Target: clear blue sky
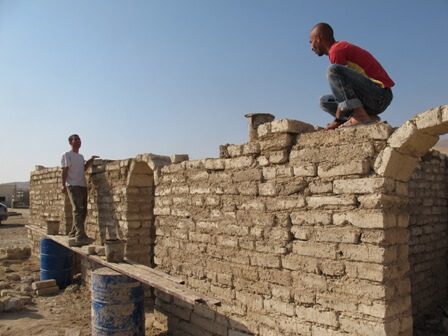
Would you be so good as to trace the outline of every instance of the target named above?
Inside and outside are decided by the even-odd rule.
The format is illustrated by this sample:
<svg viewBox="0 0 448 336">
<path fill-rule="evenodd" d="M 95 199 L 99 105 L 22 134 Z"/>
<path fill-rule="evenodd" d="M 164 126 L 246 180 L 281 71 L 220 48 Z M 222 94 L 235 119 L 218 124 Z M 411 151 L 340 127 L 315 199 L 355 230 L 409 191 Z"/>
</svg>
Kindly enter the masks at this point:
<svg viewBox="0 0 448 336">
<path fill-rule="evenodd" d="M 277 119 L 288 118 L 323 126 L 330 121 L 329 116 L 320 111 L 317 101 L 320 95 L 329 93 L 325 72 L 329 62 L 326 56 L 319 58 L 309 48 L 309 30 L 318 22 L 328 22 L 334 27 L 336 40 L 347 40 L 368 50 L 381 62 L 395 82 L 394 101 L 382 117 L 395 126 L 430 108 L 448 103 L 448 0 L 413 1 L 387 0 L 367 1 L 343 0 L 339 1 L 259 0 L 72 0 L 0 0 L 0 183 L 27 180 L 35 165 L 59 166 L 61 153 L 69 149 L 67 138 L 71 133 L 78 133 L 84 142 L 80 152 L 87 158 L 94 154 L 106 159 L 123 159 L 149 152 L 162 155 L 189 154 L 191 159 L 219 157 L 219 145 L 229 143 L 241 144 L 248 141 L 247 123 L 244 114 L 259 112 L 273 113 Z"/>
</svg>

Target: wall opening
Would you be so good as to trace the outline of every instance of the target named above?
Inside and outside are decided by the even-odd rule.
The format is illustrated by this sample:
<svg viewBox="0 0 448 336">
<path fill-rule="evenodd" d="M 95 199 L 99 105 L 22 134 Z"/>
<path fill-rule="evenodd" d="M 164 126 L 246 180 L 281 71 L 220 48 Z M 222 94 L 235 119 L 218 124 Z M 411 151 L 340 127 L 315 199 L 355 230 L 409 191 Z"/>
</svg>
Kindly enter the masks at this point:
<svg viewBox="0 0 448 336">
<path fill-rule="evenodd" d="M 154 266 L 154 250 L 155 232 L 153 211 L 154 205 L 154 175 L 153 171 L 146 162 L 136 162 L 134 161 L 131 166 L 126 191 L 126 208 L 125 217 L 127 230 L 126 257 L 131 260 L 152 267 Z"/>
</svg>

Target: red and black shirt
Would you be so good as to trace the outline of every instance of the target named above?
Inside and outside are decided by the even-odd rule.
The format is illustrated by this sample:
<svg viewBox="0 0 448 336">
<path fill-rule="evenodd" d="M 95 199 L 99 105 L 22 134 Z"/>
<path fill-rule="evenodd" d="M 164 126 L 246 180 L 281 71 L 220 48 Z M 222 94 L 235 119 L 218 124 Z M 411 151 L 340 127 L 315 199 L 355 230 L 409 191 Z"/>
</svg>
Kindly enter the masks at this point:
<svg viewBox="0 0 448 336">
<path fill-rule="evenodd" d="M 395 84 L 381 65 L 369 52 L 357 46 L 345 41 L 341 41 L 339 42 L 335 42 L 331 47 L 329 51 L 329 56 L 331 64 L 338 64 L 347 66 L 352 69 L 359 72 L 384 88 L 392 88 Z"/>
</svg>

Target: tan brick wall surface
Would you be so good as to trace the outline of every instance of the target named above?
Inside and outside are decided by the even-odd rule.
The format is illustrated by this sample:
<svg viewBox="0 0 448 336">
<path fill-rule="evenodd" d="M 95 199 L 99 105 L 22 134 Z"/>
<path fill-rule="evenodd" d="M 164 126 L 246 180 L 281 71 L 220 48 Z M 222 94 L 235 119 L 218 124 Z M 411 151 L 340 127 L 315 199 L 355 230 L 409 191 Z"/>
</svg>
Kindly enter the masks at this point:
<svg viewBox="0 0 448 336">
<path fill-rule="evenodd" d="M 448 283 L 447 265 L 448 201 L 448 174 L 447 161 L 445 156 L 434 151 L 424 156 L 414 172 L 409 184 L 409 205 L 410 219 L 409 230 L 410 234 L 409 245 L 410 278 L 412 289 L 412 300 L 413 314 L 418 321 L 426 313 L 446 300 Z"/>
<path fill-rule="evenodd" d="M 445 108 L 426 112 L 396 131 L 382 123 L 330 132 L 316 132 L 314 126 L 288 119 L 263 124 L 256 129 L 251 129 L 253 141 L 240 145 L 225 145 L 220 148 L 221 158 L 185 161 L 185 155 L 170 158 L 143 153 L 134 159 L 114 161 L 97 161 L 87 173 L 89 189 L 89 212 L 86 224 L 87 231 L 100 245 L 106 238 L 117 237 L 126 239 L 126 257 L 186 279 L 186 286 L 222 301 L 220 307 L 208 307 L 201 304 L 192 305 L 155 290 L 155 325 L 166 326 L 173 335 L 281 336 L 298 335 L 374 335 L 401 336 L 412 334 L 413 313 L 416 318 L 440 298 L 446 296 L 446 164 L 444 158 L 434 154 L 425 156 L 414 172 L 414 167 L 448 121 Z M 67 231 L 70 221 L 70 208 L 64 195 L 60 193 L 60 167 L 34 171 L 31 178 L 31 214 L 33 224 L 44 227 L 46 220 L 59 218 Z M 83 260 L 81 265 L 86 277 L 94 266 Z M 36 250 L 38 238 L 30 233 Z M 433 114 L 438 121 L 428 120 Z"/>
</svg>

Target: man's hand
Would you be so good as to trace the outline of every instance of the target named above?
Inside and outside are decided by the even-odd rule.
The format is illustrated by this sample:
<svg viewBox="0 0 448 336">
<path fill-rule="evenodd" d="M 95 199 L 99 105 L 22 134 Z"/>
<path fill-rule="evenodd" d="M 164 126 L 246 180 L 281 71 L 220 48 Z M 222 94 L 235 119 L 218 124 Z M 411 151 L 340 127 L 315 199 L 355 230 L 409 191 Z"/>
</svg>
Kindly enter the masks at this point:
<svg viewBox="0 0 448 336">
<path fill-rule="evenodd" d="M 95 158 L 96 159 L 100 157 L 98 156 L 95 155 L 91 156 L 91 158 L 85 162 L 85 166 L 84 167 L 86 171 L 93 162 Z"/>
<path fill-rule="evenodd" d="M 333 122 L 327 125 L 324 129 L 324 131 L 333 130 L 339 127 L 342 123 L 342 122 L 334 120 Z"/>
<path fill-rule="evenodd" d="M 61 187 L 61 192 L 63 193 L 67 193 L 67 189 L 65 185 Z"/>
</svg>

